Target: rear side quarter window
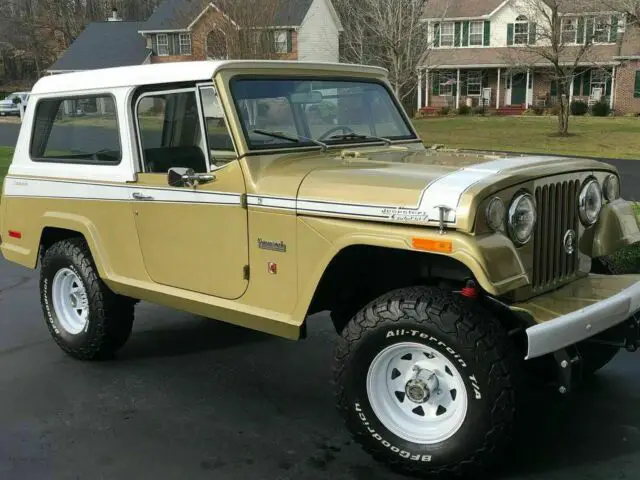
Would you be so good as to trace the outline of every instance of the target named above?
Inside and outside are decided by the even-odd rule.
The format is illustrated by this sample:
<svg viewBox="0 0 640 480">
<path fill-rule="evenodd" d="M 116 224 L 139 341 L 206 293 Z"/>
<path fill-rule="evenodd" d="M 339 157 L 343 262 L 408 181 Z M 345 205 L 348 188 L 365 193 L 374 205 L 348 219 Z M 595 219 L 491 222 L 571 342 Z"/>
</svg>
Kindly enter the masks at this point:
<svg viewBox="0 0 640 480">
<path fill-rule="evenodd" d="M 46 162 L 101 164 L 111 165 L 120 163 L 122 154 L 115 101 L 111 95 L 96 95 L 68 98 L 57 98 L 43 99 L 37 102 L 30 146 L 30 155 L 33 161 Z"/>
</svg>

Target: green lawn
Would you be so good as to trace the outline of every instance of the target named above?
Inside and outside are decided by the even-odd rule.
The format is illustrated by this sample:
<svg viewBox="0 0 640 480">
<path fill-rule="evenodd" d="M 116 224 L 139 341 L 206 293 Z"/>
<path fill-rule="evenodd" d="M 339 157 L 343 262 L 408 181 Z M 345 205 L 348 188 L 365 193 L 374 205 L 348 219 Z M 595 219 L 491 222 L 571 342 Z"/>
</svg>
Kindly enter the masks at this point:
<svg viewBox="0 0 640 480">
<path fill-rule="evenodd" d="M 465 148 L 538 153 L 581 155 L 613 158 L 640 159 L 640 118 L 618 117 L 619 118 L 573 117 L 570 121 L 570 133 L 576 135 L 563 138 L 553 136 L 556 126 L 556 117 L 486 117 L 476 116 L 462 117 L 435 117 L 413 121 L 426 145 L 443 144 L 449 148 Z"/>
<path fill-rule="evenodd" d="M 5 147 L 0 147 L 0 185 L 3 179 L 6 174 L 13 155 L 13 148 Z"/>
</svg>

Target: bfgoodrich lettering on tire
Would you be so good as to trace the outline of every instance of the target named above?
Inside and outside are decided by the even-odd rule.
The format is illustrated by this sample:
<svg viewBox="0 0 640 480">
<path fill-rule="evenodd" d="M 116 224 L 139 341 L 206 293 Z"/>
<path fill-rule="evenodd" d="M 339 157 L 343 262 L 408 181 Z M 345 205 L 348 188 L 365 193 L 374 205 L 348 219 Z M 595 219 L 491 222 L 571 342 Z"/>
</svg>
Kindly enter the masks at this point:
<svg viewBox="0 0 640 480">
<path fill-rule="evenodd" d="M 53 244 L 43 255 L 40 277 L 40 289 L 42 308 L 49 331 L 58 345 L 70 356 L 84 360 L 89 360 L 107 357 L 123 346 L 131 334 L 134 317 L 134 300 L 117 295 L 106 286 L 99 277 L 89 250 L 83 239 L 73 238 Z"/>
<path fill-rule="evenodd" d="M 433 475 L 477 473 L 492 463 L 502 452 L 510 440 L 515 422 L 516 389 L 511 376 L 518 376 L 519 362 L 505 332 L 494 317 L 474 303 L 438 288 L 421 287 L 398 290 L 378 298 L 359 312 L 342 332 L 336 347 L 334 374 L 337 387 L 337 406 L 354 438 L 376 459 L 405 472 Z"/>
</svg>

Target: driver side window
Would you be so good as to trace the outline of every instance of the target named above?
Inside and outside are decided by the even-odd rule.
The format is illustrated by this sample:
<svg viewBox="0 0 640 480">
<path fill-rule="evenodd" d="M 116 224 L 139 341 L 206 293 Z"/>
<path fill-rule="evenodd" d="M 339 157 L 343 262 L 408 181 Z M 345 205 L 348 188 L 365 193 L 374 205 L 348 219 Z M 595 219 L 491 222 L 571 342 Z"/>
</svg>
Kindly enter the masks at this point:
<svg viewBox="0 0 640 480">
<path fill-rule="evenodd" d="M 142 158 L 145 172 L 154 173 L 167 173 L 170 168 L 177 167 L 191 168 L 197 173 L 204 173 L 208 171 L 208 163 L 206 158 L 200 114 L 198 108 L 195 89 L 179 91 L 151 93 L 142 97 L 138 102 L 136 112 L 137 117 Z"/>
</svg>

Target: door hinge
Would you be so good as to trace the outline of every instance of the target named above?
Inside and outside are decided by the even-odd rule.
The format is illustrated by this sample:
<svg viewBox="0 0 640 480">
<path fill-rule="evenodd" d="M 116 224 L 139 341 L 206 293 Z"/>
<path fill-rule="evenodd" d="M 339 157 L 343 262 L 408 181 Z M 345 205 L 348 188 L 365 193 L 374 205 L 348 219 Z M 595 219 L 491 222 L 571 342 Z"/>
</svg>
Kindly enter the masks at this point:
<svg viewBox="0 0 640 480">
<path fill-rule="evenodd" d="M 246 193 L 242 193 L 240 197 L 240 201 L 241 207 L 246 209 L 248 206 L 247 198 L 247 194 Z"/>
<path fill-rule="evenodd" d="M 249 265 L 245 265 L 243 268 L 243 278 L 248 281 L 250 277 L 250 267 Z"/>
</svg>

